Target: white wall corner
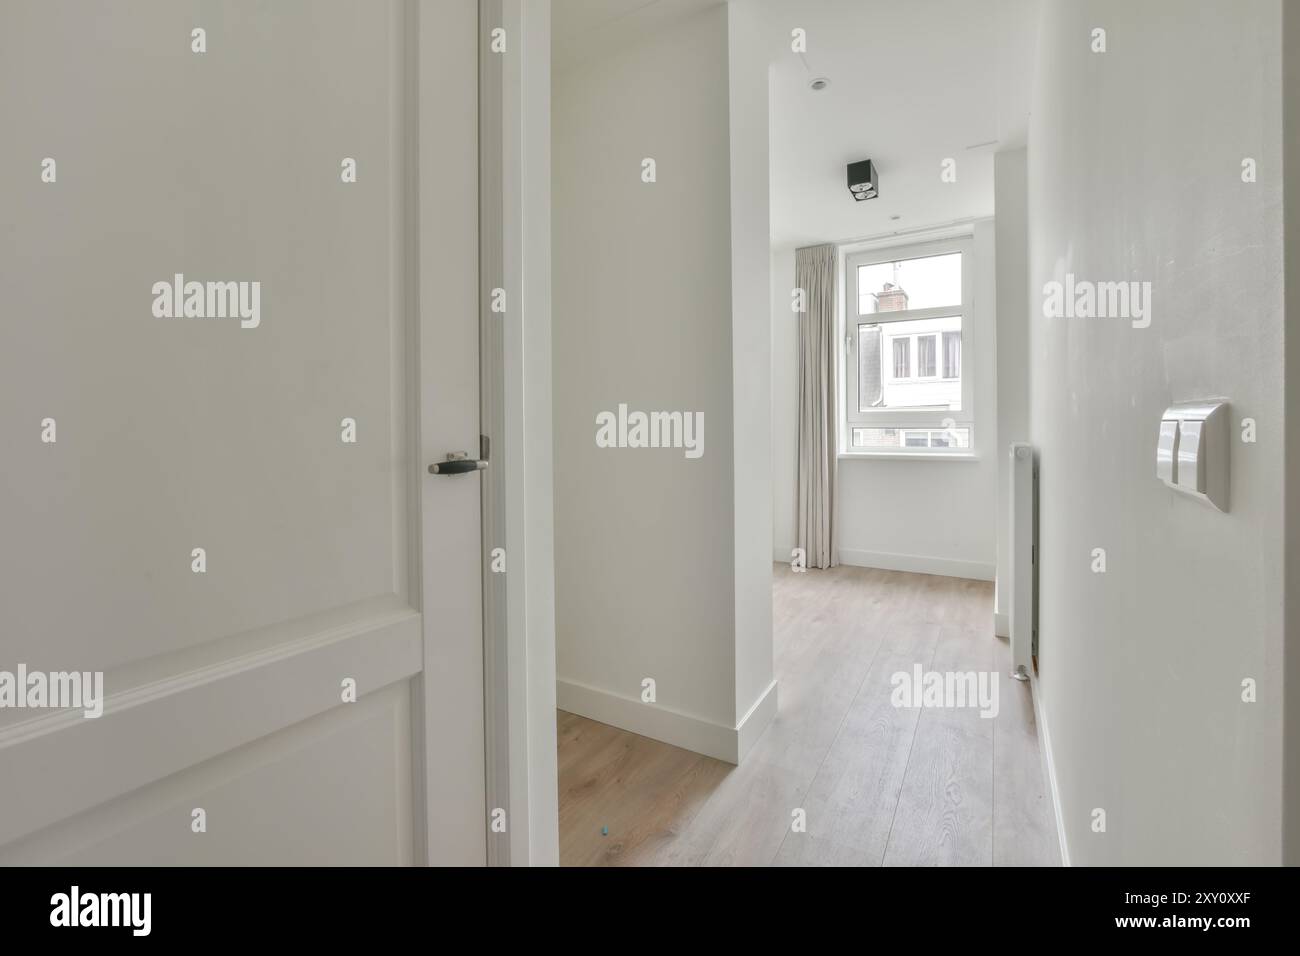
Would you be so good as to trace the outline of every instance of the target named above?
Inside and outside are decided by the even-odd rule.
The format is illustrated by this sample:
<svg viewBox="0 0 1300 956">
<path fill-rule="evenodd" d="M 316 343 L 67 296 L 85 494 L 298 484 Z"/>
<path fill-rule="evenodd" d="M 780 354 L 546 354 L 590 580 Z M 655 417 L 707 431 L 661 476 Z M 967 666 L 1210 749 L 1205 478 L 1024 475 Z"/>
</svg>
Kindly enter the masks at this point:
<svg viewBox="0 0 1300 956">
<path fill-rule="evenodd" d="M 733 447 L 734 634 L 734 717 L 737 728 L 751 718 L 750 701 L 772 699 L 773 655 L 772 588 L 773 497 L 772 342 L 767 320 L 770 315 L 771 269 L 769 156 L 769 68 L 762 39 L 763 22 L 753 4 L 727 6 L 728 88 Z"/>
</svg>

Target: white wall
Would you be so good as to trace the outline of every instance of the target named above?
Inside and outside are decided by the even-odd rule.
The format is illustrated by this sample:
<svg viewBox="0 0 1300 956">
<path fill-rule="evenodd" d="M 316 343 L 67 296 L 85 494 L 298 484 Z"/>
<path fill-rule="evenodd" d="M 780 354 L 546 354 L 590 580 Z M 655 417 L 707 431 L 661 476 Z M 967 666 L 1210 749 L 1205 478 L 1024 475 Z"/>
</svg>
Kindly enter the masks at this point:
<svg viewBox="0 0 1300 956">
<path fill-rule="evenodd" d="M 995 567 L 995 499 L 997 472 L 995 441 L 997 410 L 994 292 L 995 258 L 993 220 L 974 223 L 973 249 L 976 265 L 971 334 L 976 360 L 967 364 L 973 379 L 976 419 L 975 460 L 931 460 L 864 458 L 839 459 L 838 546 L 841 563 L 993 580 Z M 794 250 L 776 249 L 772 252 L 773 444 L 774 560 L 789 562 L 795 536 L 795 488 L 797 469 L 797 329 L 790 306 L 794 277 Z"/>
<path fill-rule="evenodd" d="M 738 124 L 731 123 L 728 10 L 720 5 L 675 21 L 613 55 L 590 57 L 555 76 L 553 84 L 553 283 L 557 694 L 559 707 L 733 761 L 740 753 L 737 722 L 771 680 L 770 589 L 770 533 L 763 518 L 769 498 L 767 442 L 754 423 L 766 411 L 767 341 L 733 343 L 733 282 L 740 282 L 765 315 L 766 208 L 735 209 L 735 225 L 761 229 L 760 261 L 733 274 L 731 139 L 767 135 L 753 126 L 759 91 L 746 71 L 746 89 L 737 91 Z M 596 413 L 616 410 L 621 402 L 633 409 L 704 412 L 705 454 L 688 460 L 680 449 L 603 449 L 595 446 Z M 743 502 L 758 511 L 757 529 L 736 527 Z M 754 407 L 734 412 L 733 389 L 753 390 Z M 640 702 L 643 678 L 656 680 L 657 701 L 652 707 Z M 657 183 L 641 182 L 644 157 L 657 161 Z"/>
<path fill-rule="evenodd" d="M 998 471 L 996 522 L 997 558 L 996 623 L 999 636 L 1008 636 L 1010 561 L 1010 460 L 1007 449 L 1011 443 L 1029 441 L 1028 293 L 1027 150 L 1022 149 L 995 154 L 995 195 L 997 389 L 996 443 L 993 449 Z"/>
<path fill-rule="evenodd" d="M 772 570 L 770 551 L 773 533 L 769 504 L 772 500 L 771 342 L 768 330 L 770 224 L 769 219 L 769 66 L 762 37 L 764 21 L 755 4 L 733 4 L 727 9 L 732 285 L 732 347 L 734 432 L 735 638 L 735 723 L 739 725 L 753 707 L 761 707 L 740 744 L 742 753 L 775 713 L 776 701 L 773 673 Z"/>
<path fill-rule="evenodd" d="M 1039 693 L 1053 754 L 1069 854 L 1075 864 L 1267 864 L 1281 860 L 1282 540 L 1282 213 L 1280 121 L 1280 5 L 1278 1 L 1110 3 L 1050 0 L 1045 11 L 1029 143 L 1031 430 L 1041 458 Z M 1152 474 L 1157 421 L 1170 401 L 1222 395 L 1232 401 L 1231 510 L 1226 515 L 1167 489 Z M 1121 319 L 1045 319 L 1041 309 L 1043 284 L 1068 274 L 1097 281 L 1151 281 L 1154 299 L 1150 328 L 1136 329 Z M 1243 417 L 1257 420 L 1259 441 L 1247 445 L 1234 438 Z M 1248 185 L 1239 178 L 1243 156 L 1258 160 L 1259 181 Z M 1109 53 L 1090 53 L 1090 32 L 1106 28 Z M 1258 703 L 1241 702 L 1241 680 L 1258 680 Z M 1106 548 L 1107 573 L 1092 573 L 1092 549 Z M 1104 834 L 1090 828 L 1095 807 L 1108 811 Z"/>
</svg>

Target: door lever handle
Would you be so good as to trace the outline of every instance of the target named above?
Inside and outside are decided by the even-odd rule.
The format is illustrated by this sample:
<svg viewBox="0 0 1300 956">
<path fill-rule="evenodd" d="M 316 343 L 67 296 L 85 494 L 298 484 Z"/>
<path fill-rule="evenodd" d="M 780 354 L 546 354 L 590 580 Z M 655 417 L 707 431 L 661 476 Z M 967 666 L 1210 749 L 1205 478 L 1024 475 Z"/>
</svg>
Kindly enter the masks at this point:
<svg viewBox="0 0 1300 956">
<path fill-rule="evenodd" d="M 489 441 L 487 436 L 480 436 L 480 459 L 471 459 L 467 452 L 447 452 L 446 460 L 428 465 L 428 470 L 430 474 L 442 476 L 465 474 L 477 471 L 486 470 L 489 464 Z"/>
<path fill-rule="evenodd" d="M 428 470 L 430 474 L 443 476 L 463 474 L 486 469 L 488 465 L 487 461 L 471 459 L 466 455 L 462 457 L 453 457 L 449 455 L 447 460 L 429 465 Z"/>
</svg>

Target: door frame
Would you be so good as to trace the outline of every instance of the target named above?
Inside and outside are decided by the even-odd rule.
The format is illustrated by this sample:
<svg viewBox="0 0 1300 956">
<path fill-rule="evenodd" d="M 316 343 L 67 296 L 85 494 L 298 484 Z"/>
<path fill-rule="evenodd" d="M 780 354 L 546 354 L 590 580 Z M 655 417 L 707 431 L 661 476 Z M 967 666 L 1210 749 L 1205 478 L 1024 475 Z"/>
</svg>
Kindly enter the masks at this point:
<svg viewBox="0 0 1300 956">
<path fill-rule="evenodd" d="M 556 769 L 550 322 L 550 0 L 480 0 L 480 289 L 482 420 L 494 459 L 484 482 L 484 675 L 486 770 L 489 809 L 506 808 L 506 833 L 488 833 L 488 865 L 558 865 L 558 798 Z M 493 548 L 504 548 L 505 573 L 490 571 Z M 491 38 L 495 29 L 504 29 L 504 52 L 494 52 Z M 504 312 L 492 311 L 494 288 L 505 292 Z"/>
<path fill-rule="evenodd" d="M 558 865 L 558 797 L 556 776 L 550 341 L 550 0 L 476 0 L 478 97 L 478 282 L 480 433 L 488 438 L 489 467 L 480 473 L 483 687 L 483 846 L 487 865 Z M 422 681 L 417 712 L 417 860 L 440 865 L 433 833 L 457 823 L 438 818 L 428 797 L 439 773 L 435 734 L 459 732 L 457 727 L 437 726 Z M 415 309 L 411 402 L 418 407 L 423 400 L 418 340 L 446 310 L 436 296 L 419 296 L 419 285 L 429 286 L 430 263 L 420 252 L 419 213 L 406 224 Z M 420 64 L 445 61 L 447 37 L 419 25 L 422 3 L 406 0 L 406 89 L 418 88 Z M 437 142 L 438 132 L 421 137 L 418 99 L 407 115 L 416 134 L 407 136 L 408 187 L 416 196 L 433 194 L 432 168 L 419 158 L 419 141 Z M 423 592 L 422 544 L 415 540 L 414 590 L 422 610 L 430 604 Z M 420 493 L 427 463 L 415 455 L 417 525 L 423 525 Z M 424 654 L 427 674 L 437 651 L 426 624 Z M 492 572 L 494 548 L 504 548 L 506 572 Z M 505 29 L 505 52 L 492 50 L 492 30 Z M 493 312 L 493 289 L 505 290 L 505 312 Z M 491 829 L 496 809 L 505 810 L 505 832 Z M 418 415 L 413 446 L 420 450 Z"/>
</svg>

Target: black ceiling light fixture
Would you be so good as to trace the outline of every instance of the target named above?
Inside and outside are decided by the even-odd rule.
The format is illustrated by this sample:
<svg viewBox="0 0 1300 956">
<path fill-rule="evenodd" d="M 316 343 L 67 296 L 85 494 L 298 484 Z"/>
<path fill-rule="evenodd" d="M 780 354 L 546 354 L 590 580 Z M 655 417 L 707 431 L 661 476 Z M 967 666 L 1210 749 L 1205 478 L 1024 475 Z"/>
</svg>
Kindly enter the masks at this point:
<svg viewBox="0 0 1300 956">
<path fill-rule="evenodd" d="M 848 188 L 855 201 L 863 201 L 878 197 L 878 182 L 877 171 L 871 160 L 869 159 L 847 164 L 847 176 Z"/>
</svg>

